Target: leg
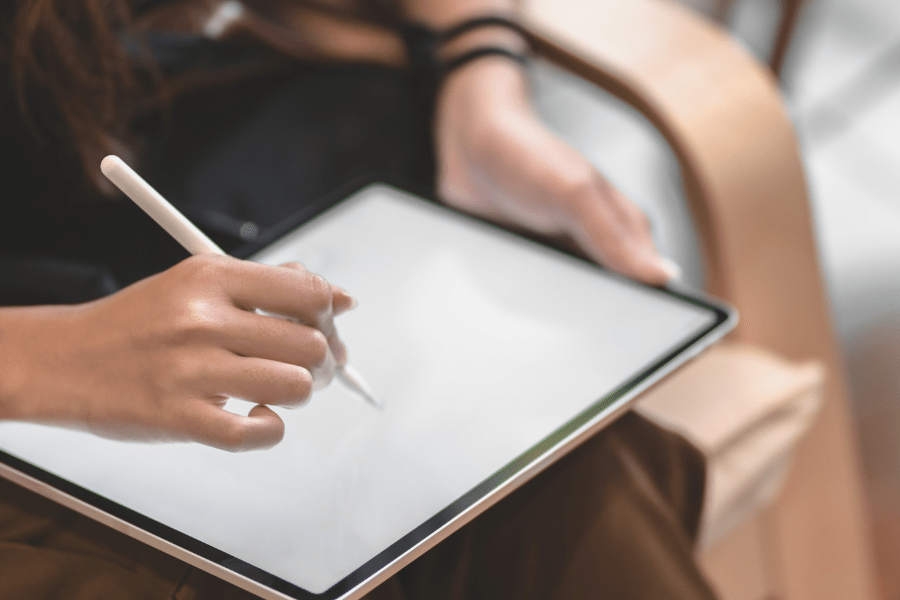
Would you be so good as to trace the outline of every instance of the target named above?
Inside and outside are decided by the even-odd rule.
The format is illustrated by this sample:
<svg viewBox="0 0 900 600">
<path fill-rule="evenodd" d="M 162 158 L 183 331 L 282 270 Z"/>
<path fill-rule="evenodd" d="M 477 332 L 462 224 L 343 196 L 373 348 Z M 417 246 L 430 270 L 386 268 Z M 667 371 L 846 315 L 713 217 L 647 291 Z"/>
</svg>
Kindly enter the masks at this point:
<svg viewBox="0 0 900 600">
<path fill-rule="evenodd" d="M 635 414 L 627 414 L 384 584 L 369 596 L 369 600 L 505 598 L 587 598 L 707 600 L 715 598 L 693 562 L 692 543 L 698 527 L 704 482 L 703 457 L 680 437 L 660 429 Z M 58 598 L 61 590 L 70 598 L 97 598 L 201 600 L 249 600 L 253 596 L 203 572 L 1 479 L 0 484 L 0 600 L 19 598 Z"/>
<path fill-rule="evenodd" d="M 169 600 L 189 568 L 184 563 L 5 480 L 0 478 L 0 600 L 49 600 L 58 598 L 93 600 L 100 598 L 113 598 L 125 600 Z"/>
<path fill-rule="evenodd" d="M 552 598 L 569 599 L 588 598 L 706 600 L 715 597 L 694 563 L 692 545 L 698 527 L 704 483 L 703 456 L 678 436 L 661 429 L 633 413 L 627 415 L 492 508 L 398 575 L 408 598 Z"/>
</svg>

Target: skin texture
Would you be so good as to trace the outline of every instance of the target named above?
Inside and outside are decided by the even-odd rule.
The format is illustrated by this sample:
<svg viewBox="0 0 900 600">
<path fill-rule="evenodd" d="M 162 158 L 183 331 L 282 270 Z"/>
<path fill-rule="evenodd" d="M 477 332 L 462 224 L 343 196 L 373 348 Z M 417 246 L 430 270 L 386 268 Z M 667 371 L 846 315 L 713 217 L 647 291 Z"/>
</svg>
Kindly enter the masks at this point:
<svg viewBox="0 0 900 600">
<path fill-rule="evenodd" d="M 7 417 L 79 428 L 107 437 L 144 441 L 194 441 L 231 451 L 265 448 L 277 444 L 284 436 L 284 423 L 268 406 L 296 407 L 306 403 L 314 389 L 329 384 L 337 365 L 346 361 L 346 352 L 336 333 L 333 317 L 353 307 L 354 301 L 347 293 L 295 264 L 272 267 L 220 256 L 195 256 L 162 273 L 136 283 L 109 297 L 74 307 L 45 307 L 3 310 L 4 342 L 15 344 L 17 358 L 10 371 L 18 373 L 18 384 L 6 390 Z M 228 396 L 259 403 L 247 416 L 233 415 L 220 408 Z M 300 323 L 254 313 L 255 308 L 294 318 Z"/>
<path fill-rule="evenodd" d="M 333 318 L 356 304 L 348 294 L 298 266 L 268 267 L 224 257 L 197 256 L 106 298 L 79 306 L 0 309 L 0 417 L 79 428 L 107 437 L 145 441 L 194 441 L 230 451 L 269 448 L 284 437 L 284 423 L 268 406 L 295 407 L 307 402 L 313 390 L 327 385 L 348 354 L 337 336 Z M 585 158 L 559 139 L 540 122 L 531 105 L 525 72 L 518 64 L 499 56 L 471 62 L 443 80 L 434 122 L 440 193 L 449 204 L 481 216 L 549 234 L 569 234 L 592 257 L 614 270 L 651 284 L 664 284 L 672 275 L 654 248 L 647 221 L 635 205 L 613 187 Z M 440 28 L 476 15 L 513 11 L 507 0 L 410 0 L 407 9 L 413 19 Z M 443 59 L 483 45 L 499 45 L 521 52 L 525 42 L 507 29 L 491 27 L 471 31 L 441 50 Z M 248 416 L 236 416 L 221 409 L 226 397 L 238 397 L 258 403 Z M 255 313 L 256 309 L 298 320 L 294 322 Z"/>
<path fill-rule="evenodd" d="M 568 234 L 596 261 L 633 278 L 655 285 L 665 284 L 673 276 L 655 248 L 647 219 L 636 205 L 620 192 L 581 155 L 548 130 L 536 115 L 531 105 L 524 73 L 519 65 L 503 57 L 486 57 L 453 74 L 444 84 L 438 107 L 438 119 L 436 123 L 440 193 L 449 203 L 474 214 L 548 234 Z"/>
</svg>

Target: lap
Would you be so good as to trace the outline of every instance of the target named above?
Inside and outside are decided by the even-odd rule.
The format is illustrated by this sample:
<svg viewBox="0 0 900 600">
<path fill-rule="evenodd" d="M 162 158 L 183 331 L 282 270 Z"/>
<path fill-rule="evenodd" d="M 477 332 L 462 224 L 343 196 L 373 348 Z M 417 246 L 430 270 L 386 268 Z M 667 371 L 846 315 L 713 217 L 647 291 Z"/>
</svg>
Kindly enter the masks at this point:
<svg viewBox="0 0 900 600">
<path fill-rule="evenodd" d="M 613 597 L 621 599 L 656 598 L 701 600 L 714 597 L 693 562 L 692 545 L 699 521 L 704 481 L 703 457 L 685 441 L 634 414 L 627 414 L 401 571 L 372 593 L 369 600 L 393 600 L 475 598 L 568 598 Z M 176 559 L 6 481 L 0 483 L 0 598 L 145 599 L 247 599 L 253 596 Z"/>
</svg>

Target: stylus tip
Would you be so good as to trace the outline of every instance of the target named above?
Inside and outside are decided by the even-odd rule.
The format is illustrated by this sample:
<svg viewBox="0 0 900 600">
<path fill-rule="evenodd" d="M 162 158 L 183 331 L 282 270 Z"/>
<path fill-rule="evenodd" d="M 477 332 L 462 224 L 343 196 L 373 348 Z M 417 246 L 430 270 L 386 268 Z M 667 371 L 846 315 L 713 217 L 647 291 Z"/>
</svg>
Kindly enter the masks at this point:
<svg viewBox="0 0 900 600">
<path fill-rule="evenodd" d="M 345 364 L 338 372 L 338 376 L 344 384 L 353 390 L 370 404 L 379 410 L 383 410 L 385 406 L 383 402 L 375 395 L 372 389 L 356 369 L 349 364 Z"/>
</svg>

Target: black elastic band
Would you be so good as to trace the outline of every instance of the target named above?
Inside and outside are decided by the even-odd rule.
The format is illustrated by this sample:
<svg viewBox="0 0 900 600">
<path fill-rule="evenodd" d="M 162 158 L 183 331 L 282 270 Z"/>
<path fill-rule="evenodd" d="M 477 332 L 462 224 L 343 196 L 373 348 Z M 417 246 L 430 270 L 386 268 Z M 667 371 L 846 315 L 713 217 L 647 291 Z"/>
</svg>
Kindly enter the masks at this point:
<svg viewBox="0 0 900 600">
<path fill-rule="evenodd" d="M 443 65 L 440 76 L 445 77 L 452 72 L 470 62 L 486 56 L 503 56 L 513 60 L 526 67 L 529 59 L 528 54 L 515 52 L 506 48 L 493 46 L 486 46 L 473 49 L 449 60 Z"/>
<path fill-rule="evenodd" d="M 471 30 L 482 27 L 497 26 L 510 29 L 522 36 L 526 41 L 530 38 L 527 30 L 515 20 L 505 17 L 497 15 L 487 15 L 489 16 L 478 17 L 466 20 L 443 31 L 438 34 L 438 43 L 445 44 Z"/>
</svg>

